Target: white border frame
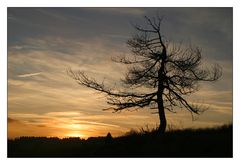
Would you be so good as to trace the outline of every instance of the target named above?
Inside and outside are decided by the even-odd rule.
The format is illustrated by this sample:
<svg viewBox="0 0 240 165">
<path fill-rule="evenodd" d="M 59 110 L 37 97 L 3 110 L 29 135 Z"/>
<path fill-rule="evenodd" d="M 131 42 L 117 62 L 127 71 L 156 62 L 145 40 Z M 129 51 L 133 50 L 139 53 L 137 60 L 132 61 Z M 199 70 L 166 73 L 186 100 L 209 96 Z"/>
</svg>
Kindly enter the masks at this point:
<svg viewBox="0 0 240 165">
<path fill-rule="evenodd" d="M 238 29 L 240 29 L 239 23 L 240 21 L 240 0 L 166 0 L 162 1 L 156 0 L 122 0 L 117 2 L 110 0 L 106 1 L 100 0 L 88 0 L 84 1 L 78 0 L 40 0 L 42 1 L 34 0 L 0 0 L 0 22 L 1 20 L 0 29 L 0 75 L 0 90 L 1 88 L 0 97 L 0 127 L 1 125 L 0 134 L 0 164 L 47 164 L 54 163 L 63 164 L 76 163 L 76 162 L 85 164 L 94 163 L 113 164 L 133 164 L 138 163 L 147 164 L 152 163 L 173 164 L 177 164 L 181 163 L 198 165 L 207 164 L 239 164 L 240 148 L 239 142 L 240 136 L 239 124 L 240 118 L 239 94 L 240 74 L 239 76 L 240 68 L 240 61 L 237 56 L 240 51 L 240 33 Z M 19 159 L 11 159 L 7 158 L 7 7 L 233 7 L 233 20 L 234 24 L 233 39 L 233 80 L 233 118 L 234 134 L 233 159 L 184 159 L 145 159 L 115 159 L 111 158 L 105 159 L 47 159 L 27 159 L 23 158 Z"/>
</svg>

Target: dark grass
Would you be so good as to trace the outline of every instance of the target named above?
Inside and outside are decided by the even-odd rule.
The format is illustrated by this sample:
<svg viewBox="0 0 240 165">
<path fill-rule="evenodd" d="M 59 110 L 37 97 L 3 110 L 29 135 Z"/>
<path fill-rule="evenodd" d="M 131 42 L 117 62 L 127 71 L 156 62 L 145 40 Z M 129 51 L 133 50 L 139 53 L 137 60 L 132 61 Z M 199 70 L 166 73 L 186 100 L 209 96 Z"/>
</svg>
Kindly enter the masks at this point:
<svg viewBox="0 0 240 165">
<path fill-rule="evenodd" d="M 123 136 L 111 138 L 111 136 L 103 137 L 91 137 L 86 140 L 78 138 L 69 138 L 61 139 L 57 138 L 35 137 L 22 137 L 11 140 L 8 140 L 8 157 L 224 157 L 224 158 L 233 156 L 232 150 L 233 145 L 232 140 L 232 125 L 225 125 L 221 127 L 202 129 L 190 129 L 170 131 L 162 135 L 157 134 L 156 130 L 151 130 L 132 131 Z"/>
</svg>

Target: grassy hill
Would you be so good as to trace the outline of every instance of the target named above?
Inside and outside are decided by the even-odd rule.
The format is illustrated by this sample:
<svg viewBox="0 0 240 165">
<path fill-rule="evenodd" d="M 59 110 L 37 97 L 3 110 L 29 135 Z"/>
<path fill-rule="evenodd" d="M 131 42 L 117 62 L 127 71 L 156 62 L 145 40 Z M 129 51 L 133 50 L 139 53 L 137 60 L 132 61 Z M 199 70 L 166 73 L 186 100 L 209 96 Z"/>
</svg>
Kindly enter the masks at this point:
<svg viewBox="0 0 240 165">
<path fill-rule="evenodd" d="M 8 140 L 8 157 L 232 157 L 232 150 L 233 145 L 232 140 L 232 125 L 226 125 L 221 127 L 204 129 L 190 129 L 170 131 L 162 135 L 157 134 L 156 130 L 148 131 L 143 130 L 139 132 L 133 131 L 123 136 L 112 138 L 111 136 L 103 137 L 91 137 L 86 140 L 78 138 L 67 138 L 61 139 L 57 138 L 35 137 L 22 137 L 11 140 Z"/>
</svg>

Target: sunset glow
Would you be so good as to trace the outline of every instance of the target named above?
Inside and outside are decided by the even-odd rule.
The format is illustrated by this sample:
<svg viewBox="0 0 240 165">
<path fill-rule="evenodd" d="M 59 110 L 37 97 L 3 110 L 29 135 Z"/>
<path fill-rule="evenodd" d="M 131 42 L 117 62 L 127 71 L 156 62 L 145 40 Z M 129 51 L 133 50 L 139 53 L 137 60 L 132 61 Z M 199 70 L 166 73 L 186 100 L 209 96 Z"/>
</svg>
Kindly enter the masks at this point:
<svg viewBox="0 0 240 165">
<path fill-rule="evenodd" d="M 177 109 L 177 113 L 166 112 L 167 119 L 169 125 L 178 128 L 187 128 L 210 127 L 232 123 L 232 58 L 232 8 L 126 8 L 8 8 L 8 138 L 23 136 L 72 137 L 87 138 L 93 136 L 106 136 L 109 131 L 114 136 L 122 135 L 131 130 L 147 126 L 152 128 L 159 124 L 159 118 L 157 114 L 153 114 L 154 110 L 146 108 L 135 111 L 123 111 L 119 113 L 114 113 L 110 110 L 104 112 L 103 109 L 108 108 L 105 97 L 97 92 L 79 85 L 72 78 L 68 76 L 66 71 L 70 67 L 74 70 L 82 70 L 98 80 L 112 86 L 121 86 L 120 80 L 128 67 L 112 62 L 112 57 L 131 53 L 126 44 L 127 39 L 131 37 L 134 33 L 132 26 L 133 22 L 140 23 L 144 15 L 151 15 L 157 12 L 167 17 L 163 27 L 163 33 L 167 39 L 187 45 L 192 44 L 199 46 L 202 50 L 204 64 L 217 63 L 223 67 L 223 77 L 215 83 L 202 83 L 198 92 L 188 97 L 191 102 L 207 106 L 208 110 L 198 117 L 197 121 L 192 121 L 191 114 L 183 109 Z"/>
</svg>

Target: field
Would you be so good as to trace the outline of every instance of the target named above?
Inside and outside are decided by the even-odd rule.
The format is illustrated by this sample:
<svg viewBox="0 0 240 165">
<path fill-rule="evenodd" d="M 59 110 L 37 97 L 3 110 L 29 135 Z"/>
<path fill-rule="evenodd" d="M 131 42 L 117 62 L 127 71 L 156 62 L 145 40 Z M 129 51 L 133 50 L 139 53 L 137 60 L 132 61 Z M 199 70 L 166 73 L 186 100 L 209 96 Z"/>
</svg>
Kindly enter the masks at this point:
<svg viewBox="0 0 240 165">
<path fill-rule="evenodd" d="M 225 125 L 220 127 L 204 129 L 190 129 L 169 131 L 162 135 L 157 134 L 156 130 L 146 131 L 133 131 L 119 137 L 112 138 L 111 136 L 101 137 L 91 137 L 87 139 L 73 138 L 67 138 L 61 139 L 57 138 L 35 137 L 22 137 L 14 139 L 8 139 L 8 157 L 232 157 L 233 144 L 232 139 L 232 125 Z"/>
</svg>

